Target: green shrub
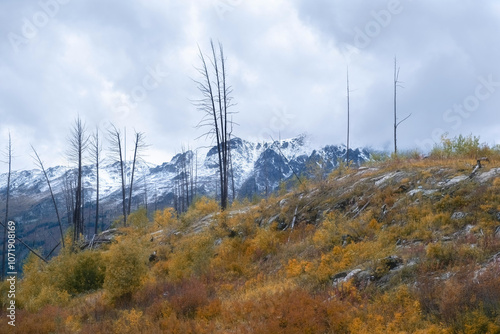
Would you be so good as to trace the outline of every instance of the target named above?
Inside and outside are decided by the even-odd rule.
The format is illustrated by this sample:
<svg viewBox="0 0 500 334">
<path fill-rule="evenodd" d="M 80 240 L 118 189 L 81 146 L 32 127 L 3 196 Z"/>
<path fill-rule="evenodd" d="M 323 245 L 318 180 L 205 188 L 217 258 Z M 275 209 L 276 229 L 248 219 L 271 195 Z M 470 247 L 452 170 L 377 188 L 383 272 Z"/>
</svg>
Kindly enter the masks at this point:
<svg viewBox="0 0 500 334">
<path fill-rule="evenodd" d="M 446 159 L 454 157 L 462 157 L 474 159 L 492 154 L 495 149 L 492 150 L 486 143 L 480 143 L 480 137 L 472 136 L 472 134 L 466 136 L 460 135 L 451 139 L 447 137 L 447 134 L 444 134 L 441 139 L 441 143 L 435 146 L 431 152 L 431 157 L 438 158 L 444 158 Z"/>
<path fill-rule="evenodd" d="M 62 288 L 73 295 L 96 290 L 102 288 L 104 282 L 105 268 L 104 260 L 99 252 L 86 251 L 78 254 L 72 254 L 70 261 L 64 261 L 61 270 L 63 271 L 62 278 Z"/>
</svg>

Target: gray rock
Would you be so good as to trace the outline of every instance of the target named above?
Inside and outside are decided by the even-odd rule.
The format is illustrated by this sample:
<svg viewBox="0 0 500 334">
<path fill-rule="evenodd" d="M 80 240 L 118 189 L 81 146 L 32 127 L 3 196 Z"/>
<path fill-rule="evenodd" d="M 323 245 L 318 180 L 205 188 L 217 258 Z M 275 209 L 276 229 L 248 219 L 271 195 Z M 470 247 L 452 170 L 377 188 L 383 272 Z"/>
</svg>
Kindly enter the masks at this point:
<svg viewBox="0 0 500 334">
<path fill-rule="evenodd" d="M 460 220 L 465 218 L 466 217 L 466 213 L 462 212 L 454 212 L 451 217 L 452 220 Z"/>
<path fill-rule="evenodd" d="M 369 282 L 374 280 L 374 276 L 368 271 L 364 270 L 357 273 L 354 278 L 354 283 L 355 281 L 356 286 L 366 286 Z"/>
<path fill-rule="evenodd" d="M 340 279 L 344 279 L 348 274 L 348 272 L 341 272 L 336 274 L 332 277 L 333 282 L 334 281 L 336 281 Z"/>
</svg>

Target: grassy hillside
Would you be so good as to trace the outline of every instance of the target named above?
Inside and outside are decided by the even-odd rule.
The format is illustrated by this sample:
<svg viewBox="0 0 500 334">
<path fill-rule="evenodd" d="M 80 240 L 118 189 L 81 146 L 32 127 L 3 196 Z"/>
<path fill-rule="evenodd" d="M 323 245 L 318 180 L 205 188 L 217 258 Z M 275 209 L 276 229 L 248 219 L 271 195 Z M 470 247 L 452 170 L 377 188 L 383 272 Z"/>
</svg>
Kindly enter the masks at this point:
<svg viewBox="0 0 500 334">
<path fill-rule="evenodd" d="M 180 218 L 170 209 L 157 212 L 151 220 L 144 209 L 130 216 L 131 227 L 118 229 L 113 242 L 97 249 L 75 252 L 65 251 L 47 265 L 31 256 L 24 267 L 25 277 L 18 285 L 16 299 L 18 307 L 15 331 L 4 320 L 0 322 L 0 332 L 35 333 L 413 333 L 500 333 L 500 155 L 498 150 L 479 145 L 476 138 L 459 138 L 447 140 L 426 159 L 411 155 L 371 163 L 358 169 L 341 169 L 322 179 L 320 172 L 316 179 L 299 181 L 292 192 L 283 188 L 281 193 L 253 203 L 234 203 L 228 211 L 221 213 L 214 200 L 200 199 Z M 490 160 L 473 174 L 476 158 L 484 156 Z M 2 311 L 8 302 L 5 282 L 2 286 Z M 148 261 L 154 250 L 157 258 Z"/>
</svg>

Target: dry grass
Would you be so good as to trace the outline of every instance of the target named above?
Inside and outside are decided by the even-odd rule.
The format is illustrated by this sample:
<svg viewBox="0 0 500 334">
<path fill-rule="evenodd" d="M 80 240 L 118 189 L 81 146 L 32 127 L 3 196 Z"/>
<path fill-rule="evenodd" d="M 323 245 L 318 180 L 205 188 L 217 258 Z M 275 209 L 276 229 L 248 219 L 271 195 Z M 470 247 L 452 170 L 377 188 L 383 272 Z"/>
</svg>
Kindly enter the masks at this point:
<svg viewBox="0 0 500 334">
<path fill-rule="evenodd" d="M 19 333 L 35 332 L 35 321 L 46 331 L 61 332 L 99 333 L 119 330 L 123 332 L 172 333 L 322 333 L 326 332 L 391 333 L 498 332 L 500 327 L 498 263 L 490 261 L 500 246 L 500 240 L 495 234 L 500 208 L 500 177 L 494 177 L 482 183 L 475 178 L 449 183 L 458 176 L 468 176 L 475 161 L 468 156 L 451 157 L 435 152 L 427 160 L 414 155 L 388 159 L 363 169 L 349 169 L 318 181 L 306 181 L 294 191 L 262 200 L 255 205 L 238 203 L 226 213 L 220 214 L 214 202 L 206 199 L 196 204 L 180 218 L 168 211 L 158 212 L 154 220 L 120 238 L 125 243 L 139 236 L 144 254 L 155 249 L 159 250 L 157 263 L 148 263 L 145 256 L 141 259 L 148 268 L 135 290 L 130 292 L 127 300 L 110 300 L 107 282 L 102 290 L 74 296 L 63 310 L 49 299 L 39 305 L 33 314 L 23 318 L 27 311 L 20 310 Z M 49 267 L 28 271 L 28 276 L 20 284 L 24 291 L 31 291 L 33 300 L 41 299 L 40 286 L 53 284 L 46 276 Z M 497 151 L 490 151 L 490 161 L 480 173 L 499 167 Z M 354 271 L 367 273 L 349 280 L 333 282 L 333 277 L 342 277 Z M 165 230 L 150 243 L 148 234 L 154 226 Z M 388 256 L 399 258 L 402 264 L 397 268 L 388 267 Z M 106 256 L 120 258 L 115 246 Z M 39 287 L 29 286 L 35 277 L 41 277 Z"/>
</svg>

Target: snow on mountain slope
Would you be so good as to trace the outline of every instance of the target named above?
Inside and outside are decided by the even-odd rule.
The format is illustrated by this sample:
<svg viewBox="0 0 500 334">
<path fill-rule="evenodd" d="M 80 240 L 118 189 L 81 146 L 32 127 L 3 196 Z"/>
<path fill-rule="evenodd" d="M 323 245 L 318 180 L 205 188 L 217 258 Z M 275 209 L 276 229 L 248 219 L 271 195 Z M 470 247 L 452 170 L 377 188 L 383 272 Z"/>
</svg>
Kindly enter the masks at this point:
<svg viewBox="0 0 500 334">
<path fill-rule="evenodd" d="M 276 189 L 280 181 L 288 179 L 295 173 L 304 173 L 308 163 L 323 161 L 328 171 L 336 167 L 339 159 L 345 159 L 346 149 L 341 146 L 328 146 L 314 150 L 305 134 L 297 137 L 273 142 L 256 143 L 237 138 L 231 140 L 231 156 L 234 179 L 234 187 L 239 196 L 249 196 L 255 193 L 267 192 Z M 152 202 L 154 198 L 164 198 L 166 205 L 174 196 L 174 189 L 179 183 L 183 172 L 188 173 L 196 183 L 197 193 L 213 195 L 217 191 L 218 169 L 218 156 L 216 146 L 209 149 L 200 149 L 181 153 L 161 165 L 152 167 L 145 163 L 139 163 L 135 172 L 133 197 L 134 201 Z M 48 197 L 48 188 L 43 173 L 37 169 L 13 172 L 11 179 L 11 197 L 14 202 L 16 197 L 31 197 L 34 201 Z M 103 202 L 116 203 L 121 199 L 121 180 L 118 163 L 113 163 L 101 167 L 99 184 L 100 196 Z M 46 170 L 56 197 L 63 207 L 64 190 L 70 188 L 75 171 L 68 167 L 56 166 Z M 85 201 L 91 204 L 92 200 L 95 196 L 96 175 L 94 166 L 90 165 L 83 168 L 83 181 L 85 192 Z M 350 158 L 357 164 L 369 159 L 369 151 L 362 149 L 357 149 L 350 152 Z M 3 173 L 0 177 L 0 201 L 4 201 L 7 179 L 7 175 Z M 130 181 L 131 162 L 126 163 L 127 185 Z"/>
</svg>

